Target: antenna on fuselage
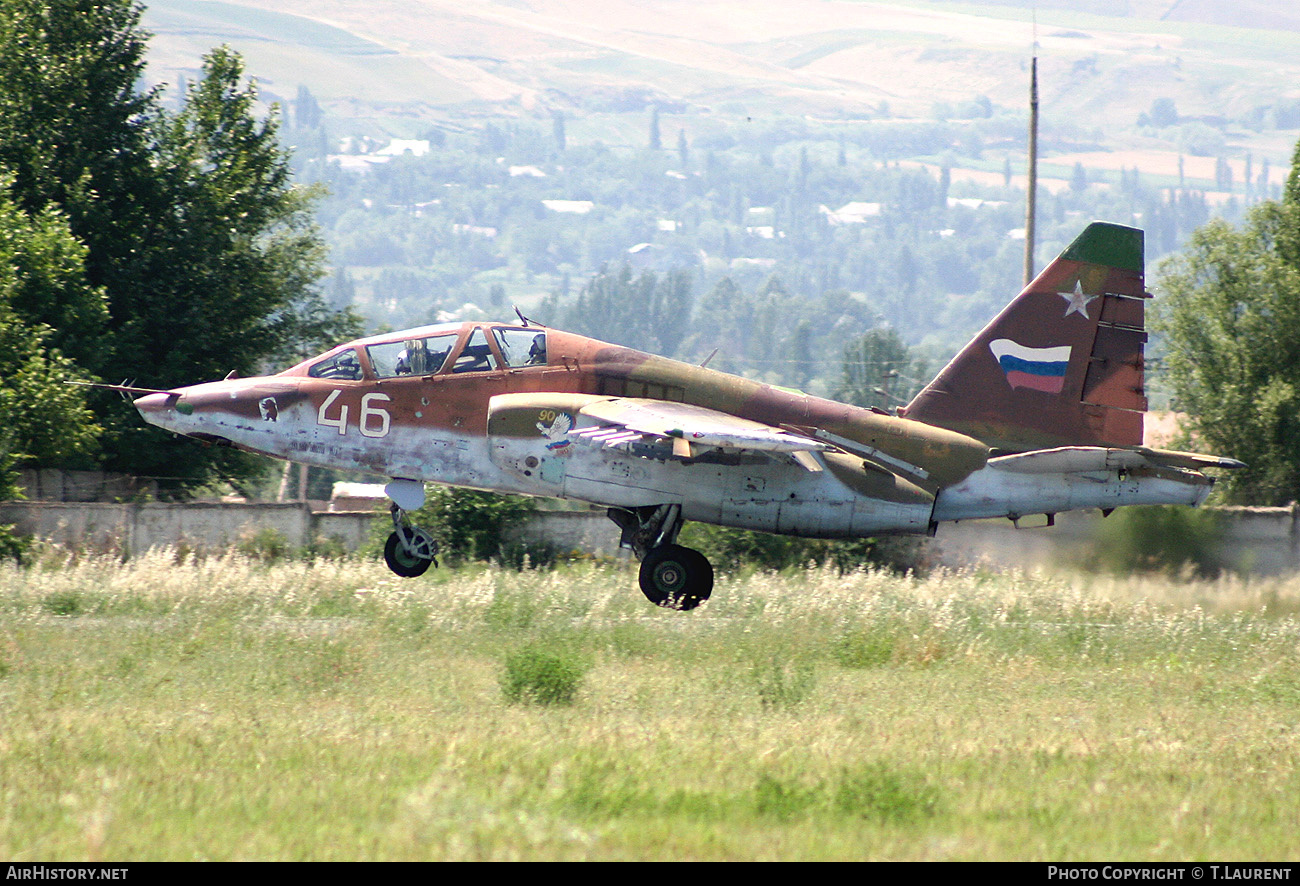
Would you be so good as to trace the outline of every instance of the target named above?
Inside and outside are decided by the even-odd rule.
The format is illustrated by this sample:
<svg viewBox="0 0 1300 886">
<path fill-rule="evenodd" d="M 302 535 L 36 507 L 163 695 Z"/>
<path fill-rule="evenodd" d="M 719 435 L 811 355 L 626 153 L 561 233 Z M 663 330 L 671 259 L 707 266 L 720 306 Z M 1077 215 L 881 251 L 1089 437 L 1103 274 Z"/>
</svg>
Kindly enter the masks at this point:
<svg viewBox="0 0 1300 886">
<path fill-rule="evenodd" d="M 522 313 L 516 304 L 513 308 L 516 314 L 522 322 L 525 327 L 533 325 Z"/>
</svg>

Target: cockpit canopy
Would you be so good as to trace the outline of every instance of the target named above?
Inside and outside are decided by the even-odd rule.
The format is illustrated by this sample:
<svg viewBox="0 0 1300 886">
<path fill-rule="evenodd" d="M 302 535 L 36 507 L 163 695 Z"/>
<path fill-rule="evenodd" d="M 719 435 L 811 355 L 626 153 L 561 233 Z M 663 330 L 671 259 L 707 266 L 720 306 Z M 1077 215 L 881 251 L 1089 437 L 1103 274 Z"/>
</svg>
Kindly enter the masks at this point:
<svg viewBox="0 0 1300 886">
<path fill-rule="evenodd" d="M 483 372 L 547 365 L 547 335 L 542 327 L 468 323 L 431 326 L 370 337 L 350 343 L 291 370 L 287 374 L 303 374 L 315 378 L 357 381 L 365 379 L 380 379 Z"/>
</svg>

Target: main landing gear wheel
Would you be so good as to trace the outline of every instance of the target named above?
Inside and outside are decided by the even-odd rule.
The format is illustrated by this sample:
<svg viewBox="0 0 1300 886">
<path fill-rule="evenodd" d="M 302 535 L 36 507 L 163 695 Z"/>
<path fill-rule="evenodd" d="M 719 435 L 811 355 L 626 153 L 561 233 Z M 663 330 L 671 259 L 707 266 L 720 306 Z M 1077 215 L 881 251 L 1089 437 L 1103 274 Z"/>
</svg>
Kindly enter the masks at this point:
<svg viewBox="0 0 1300 886">
<path fill-rule="evenodd" d="M 400 577 L 409 578 L 417 577 L 425 573 L 431 565 L 436 565 L 436 543 L 421 530 L 407 527 L 403 527 L 389 536 L 385 544 L 384 553 L 385 562 L 391 570 Z M 409 533 L 414 537 L 403 540 L 401 532 Z"/>
<path fill-rule="evenodd" d="M 650 549 L 645 555 L 640 566 L 639 581 L 642 591 L 651 602 L 661 607 L 680 610 L 691 610 L 710 597 L 713 585 L 713 569 L 707 558 L 696 551 L 673 543 Z"/>
</svg>

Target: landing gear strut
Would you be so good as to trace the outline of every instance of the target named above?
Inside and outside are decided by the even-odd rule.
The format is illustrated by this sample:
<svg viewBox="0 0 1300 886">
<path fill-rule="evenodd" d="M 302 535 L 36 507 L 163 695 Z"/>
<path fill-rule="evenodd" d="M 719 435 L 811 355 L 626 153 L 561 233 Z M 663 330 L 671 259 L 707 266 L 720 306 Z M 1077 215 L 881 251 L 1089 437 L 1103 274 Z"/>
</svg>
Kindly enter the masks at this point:
<svg viewBox="0 0 1300 886">
<path fill-rule="evenodd" d="M 393 500 L 390 509 L 394 530 L 387 539 L 384 550 L 385 561 L 391 571 L 401 577 L 417 577 L 426 572 L 430 565 L 437 566 L 438 544 L 426 531 L 409 523 L 405 512 L 419 508 L 424 499 L 423 484 L 418 484 L 414 481 L 396 480 L 386 486 L 386 491 Z"/>
<path fill-rule="evenodd" d="M 664 505 L 630 509 L 610 508 L 609 517 L 622 528 L 622 545 L 632 549 L 641 560 L 639 584 L 647 599 L 661 607 L 682 610 L 694 609 L 711 595 L 714 579 L 712 566 L 703 554 L 674 543 L 683 523 L 680 505 Z"/>
</svg>

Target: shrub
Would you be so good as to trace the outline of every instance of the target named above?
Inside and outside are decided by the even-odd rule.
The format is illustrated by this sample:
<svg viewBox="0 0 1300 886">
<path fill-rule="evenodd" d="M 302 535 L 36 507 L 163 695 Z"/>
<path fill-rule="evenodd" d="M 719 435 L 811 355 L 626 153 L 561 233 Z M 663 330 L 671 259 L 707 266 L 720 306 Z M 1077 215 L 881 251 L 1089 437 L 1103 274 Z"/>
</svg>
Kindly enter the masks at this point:
<svg viewBox="0 0 1300 886">
<path fill-rule="evenodd" d="M 574 702 L 587 668 L 577 656 L 562 650 L 558 651 L 537 646 L 530 646 L 508 655 L 501 678 L 501 686 L 506 702 L 547 705 L 570 705 Z"/>
<path fill-rule="evenodd" d="M 886 666 L 893 661 L 897 643 L 897 628 L 892 625 L 879 626 L 873 625 L 846 632 L 839 637 L 834 646 L 833 655 L 837 663 L 846 668 L 855 669 L 868 669 Z"/>
<path fill-rule="evenodd" d="M 410 522 L 430 533 L 439 544 L 439 560 L 451 566 L 470 561 L 488 561 L 499 559 L 515 566 L 521 565 L 526 552 L 532 566 L 545 565 L 554 555 L 540 547 L 534 548 L 510 543 L 512 531 L 528 519 L 536 509 L 534 500 L 525 496 L 505 495 L 460 488 L 430 487 L 424 506 L 408 515 Z M 377 554 L 393 528 L 389 514 L 385 512 L 375 523 L 373 546 Z"/>
<path fill-rule="evenodd" d="M 803 814 L 815 806 L 818 800 L 818 791 L 807 787 L 792 779 L 782 779 L 767 773 L 761 773 L 754 791 L 755 808 L 760 815 L 769 816 L 786 821 Z"/>
<path fill-rule="evenodd" d="M 802 567 L 811 563 L 832 565 L 843 573 L 866 567 L 878 567 L 901 573 L 908 572 L 924 573 L 927 567 L 927 539 L 907 536 L 838 540 L 810 539 L 689 522 L 678 539 L 681 544 L 699 550 L 721 571 L 734 571 L 749 566 L 772 571 Z"/>
<path fill-rule="evenodd" d="M 920 776 L 907 772 L 894 770 L 882 763 L 875 763 L 844 774 L 834 792 L 834 803 L 837 810 L 846 815 L 889 822 L 903 822 L 933 815 L 938 808 L 938 791 Z"/>
<path fill-rule="evenodd" d="M 293 553 L 292 548 L 286 536 L 276 528 L 264 527 L 246 533 L 237 541 L 236 548 L 241 554 L 264 563 L 275 563 L 288 559 Z"/>
<path fill-rule="evenodd" d="M 1179 506 L 1145 506 L 1124 508 L 1099 523 L 1094 539 L 1092 563 L 1103 569 L 1115 572 L 1154 571 L 1174 574 L 1189 569 L 1202 576 L 1214 576 L 1223 569 L 1219 556 L 1221 533 L 1220 518 L 1215 512 Z"/>
<path fill-rule="evenodd" d="M 769 659 L 761 660 L 752 667 L 751 675 L 763 707 L 771 709 L 792 707 L 805 700 L 812 692 L 815 686 L 815 674 L 812 664 L 805 660 L 786 661 L 776 654 Z"/>
<path fill-rule="evenodd" d="M 59 591 L 44 598 L 41 602 L 42 608 L 52 615 L 63 617 L 74 617 L 81 614 L 85 609 L 85 602 L 80 594 L 75 591 Z"/>
<path fill-rule="evenodd" d="M 0 560 L 9 559 L 22 563 L 31 546 L 31 539 L 17 534 L 13 525 L 0 525 Z"/>
</svg>

